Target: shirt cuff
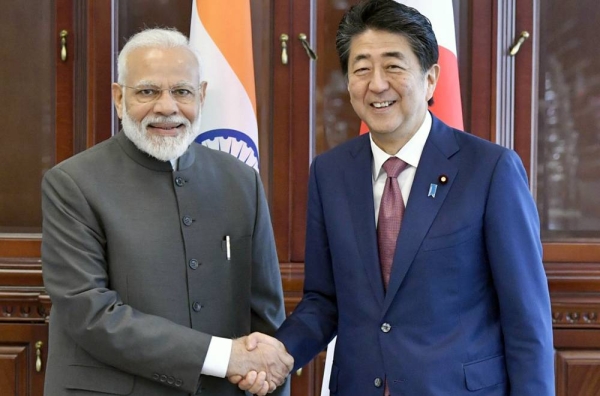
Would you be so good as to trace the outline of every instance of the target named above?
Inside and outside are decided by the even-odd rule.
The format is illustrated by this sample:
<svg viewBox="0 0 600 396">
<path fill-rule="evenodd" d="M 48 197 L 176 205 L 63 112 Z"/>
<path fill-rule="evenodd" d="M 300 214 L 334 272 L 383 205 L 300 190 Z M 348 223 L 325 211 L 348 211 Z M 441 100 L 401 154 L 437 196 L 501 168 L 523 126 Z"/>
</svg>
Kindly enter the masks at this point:
<svg viewBox="0 0 600 396">
<path fill-rule="evenodd" d="M 212 336 L 201 372 L 201 374 L 213 376 L 225 379 L 231 354 L 232 344 L 233 341 L 230 339 Z"/>
</svg>

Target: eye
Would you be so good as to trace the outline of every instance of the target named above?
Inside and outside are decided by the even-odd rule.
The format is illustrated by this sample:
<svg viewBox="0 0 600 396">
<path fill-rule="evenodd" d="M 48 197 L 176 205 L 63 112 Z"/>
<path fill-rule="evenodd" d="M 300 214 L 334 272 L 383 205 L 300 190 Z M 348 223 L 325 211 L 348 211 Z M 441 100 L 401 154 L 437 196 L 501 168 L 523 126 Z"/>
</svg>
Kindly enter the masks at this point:
<svg viewBox="0 0 600 396">
<path fill-rule="evenodd" d="M 192 96 L 195 94 L 194 93 L 191 89 L 187 88 L 173 88 L 171 91 L 172 95 L 173 95 L 176 97 L 187 97 Z"/>
<path fill-rule="evenodd" d="M 353 73 L 356 75 L 363 75 L 367 73 L 368 73 L 369 69 L 366 67 L 361 67 L 356 69 L 355 69 Z"/>
<path fill-rule="evenodd" d="M 153 97 L 158 95 L 160 91 L 158 90 L 160 89 L 152 88 L 138 88 L 135 94 L 141 97 Z"/>
</svg>

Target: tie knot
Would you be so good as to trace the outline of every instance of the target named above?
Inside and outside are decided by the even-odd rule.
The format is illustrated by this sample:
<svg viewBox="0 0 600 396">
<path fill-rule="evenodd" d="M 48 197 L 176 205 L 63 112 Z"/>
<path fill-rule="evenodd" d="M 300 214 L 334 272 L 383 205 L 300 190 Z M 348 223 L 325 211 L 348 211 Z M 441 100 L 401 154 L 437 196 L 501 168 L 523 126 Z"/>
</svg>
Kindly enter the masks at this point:
<svg viewBox="0 0 600 396">
<path fill-rule="evenodd" d="M 383 167 L 388 176 L 392 178 L 397 178 L 399 174 L 403 171 L 407 164 L 399 158 L 395 157 L 390 157 L 384 162 Z"/>
</svg>

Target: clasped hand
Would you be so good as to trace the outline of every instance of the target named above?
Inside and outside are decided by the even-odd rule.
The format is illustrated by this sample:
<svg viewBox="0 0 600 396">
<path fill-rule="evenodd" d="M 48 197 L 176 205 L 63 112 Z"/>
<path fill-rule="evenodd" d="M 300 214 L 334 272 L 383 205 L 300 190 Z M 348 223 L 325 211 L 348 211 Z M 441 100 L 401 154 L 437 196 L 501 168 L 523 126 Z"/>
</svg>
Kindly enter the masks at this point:
<svg viewBox="0 0 600 396">
<path fill-rule="evenodd" d="M 237 384 L 240 389 L 261 396 L 274 391 L 277 387 L 282 385 L 293 368 L 294 360 L 287 352 L 284 345 L 276 339 L 261 333 L 253 333 L 247 336 L 233 340 L 232 352 L 227 372 L 227 376 L 230 382 Z"/>
</svg>

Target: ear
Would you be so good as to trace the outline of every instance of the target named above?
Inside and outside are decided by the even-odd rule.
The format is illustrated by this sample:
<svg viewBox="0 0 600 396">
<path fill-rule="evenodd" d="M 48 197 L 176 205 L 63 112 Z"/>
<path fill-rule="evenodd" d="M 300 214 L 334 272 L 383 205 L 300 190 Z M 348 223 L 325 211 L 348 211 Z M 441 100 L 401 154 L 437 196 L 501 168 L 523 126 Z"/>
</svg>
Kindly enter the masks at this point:
<svg viewBox="0 0 600 396">
<path fill-rule="evenodd" d="M 205 81 L 203 81 L 200 83 L 199 92 L 200 107 L 201 109 L 203 105 L 205 100 L 206 94 L 207 82 Z"/>
<path fill-rule="evenodd" d="M 426 101 L 429 101 L 432 97 L 436 87 L 440 74 L 441 69 L 439 64 L 435 64 L 426 72 L 427 92 Z"/>
<path fill-rule="evenodd" d="M 123 113 L 123 99 L 124 101 L 123 92 L 123 88 L 117 83 L 113 83 L 111 87 L 112 89 L 112 95 L 114 104 L 119 118 L 122 119 Z"/>
</svg>

